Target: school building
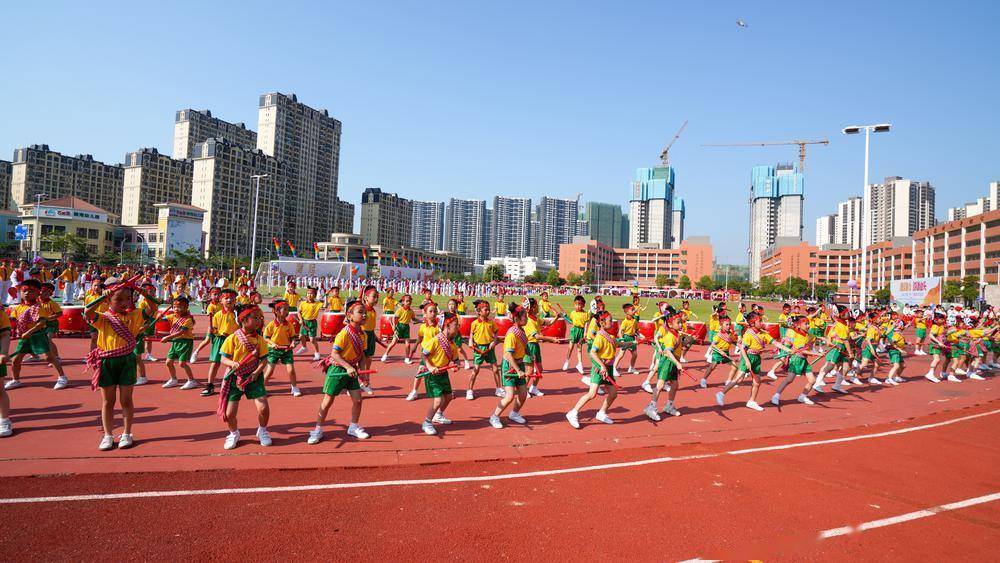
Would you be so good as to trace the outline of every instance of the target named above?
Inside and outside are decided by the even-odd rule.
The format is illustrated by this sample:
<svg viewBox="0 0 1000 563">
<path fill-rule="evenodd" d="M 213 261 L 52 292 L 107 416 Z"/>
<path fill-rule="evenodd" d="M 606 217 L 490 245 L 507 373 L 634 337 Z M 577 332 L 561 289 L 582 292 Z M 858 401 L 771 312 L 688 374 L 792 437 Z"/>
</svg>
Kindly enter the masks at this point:
<svg viewBox="0 0 1000 563">
<path fill-rule="evenodd" d="M 713 269 L 713 250 L 709 237 L 687 237 L 676 249 L 648 248 L 615 248 L 586 237 L 574 237 L 573 242 L 560 245 L 559 275 L 564 278 L 573 272 L 579 275 L 588 270 L 594 273 L 595 282 L 636 281 L 643 286 L 655 286 L 655 278 L 662 275 L 676 281 L 686 274 L 693 282 L 704 276 L 711 276 Z"/>
<path fill-rule="evenodd" d="M 468 257 L 450 251 L 432 251 L 409 247 L 394 247 L 376 244 L 366 244 L 361 235 L 348 233 L 332 233 L 330 242 L 317 242 L 318 252 L 315 253 L 317 259 L 349 262 L 358 264 L 365 263 L 370 272 L 373 268 L 381 269 L 389 267 L 430 270 L 446 274 L 465 274 L 473 272 L 473 263 Z"/>
<path fill-rule="evenodd" d="M 33 203 L 20 206 L 20 222 L 28 228 L 28 239 L 21 242 L 21 251 L 38 252 L 42 258 L 50 260 L 63 259 L 63 251 L 55 248 L 49 235 L 55 236 L 69 234 L 73 234 L 83 238 L 85 242 L 85 250 L 88 255 L 95 256 L 115 251 L 115 233 L 118 216 L 75 197 L 64 197 L 40 202 L 37 206 Z"/>
</svg>

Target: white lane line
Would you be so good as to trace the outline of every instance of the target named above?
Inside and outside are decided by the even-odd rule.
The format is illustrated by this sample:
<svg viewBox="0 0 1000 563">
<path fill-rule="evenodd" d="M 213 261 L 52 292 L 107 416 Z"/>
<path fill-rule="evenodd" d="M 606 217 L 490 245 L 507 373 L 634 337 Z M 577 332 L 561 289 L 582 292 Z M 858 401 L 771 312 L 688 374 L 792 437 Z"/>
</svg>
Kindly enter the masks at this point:
<svg viewBox="0 0 1000 563">
<path fill-rule="evenodd" d="M 336 483 L 290 486 L 256 487 L 216 489 L 157 491 L 58 496 L 10 498 L 0 499 L 0 505 L 148 498 L 286 492 L 296 492 L 364 488 L 427 485 L 497 481 L 601 471 L 680 461 L 716 458 L 728 455 L 740 455 L 784 449 L 813 446 L 884 437 L 941 427 L 1000 413 L 1000 409 L 944 421 L 883 432 L 849 437 L 707 454 L 654 458 L 625 462 L 518 473 L 442 478 Z"/>
<path fill-rule="evenodd" d="M 907 522 L 932 516 L 936 514 L 1000 500 L 1000 492 L 928 508 L 888 518 L 862 523 L 856 526 L 845 526 L 831 529 L 820 532 L 819 539 L 826 539 Z"/>
</svg>

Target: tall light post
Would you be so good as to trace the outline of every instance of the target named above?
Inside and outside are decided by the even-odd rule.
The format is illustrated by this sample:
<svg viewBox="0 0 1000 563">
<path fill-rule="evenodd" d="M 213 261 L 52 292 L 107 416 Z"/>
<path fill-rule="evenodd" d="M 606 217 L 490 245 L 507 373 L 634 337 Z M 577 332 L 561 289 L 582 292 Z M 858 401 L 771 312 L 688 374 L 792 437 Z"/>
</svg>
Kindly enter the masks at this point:
<svg viewBox="0 0 1000 563">
<path fill-rule="evenodd" d="M 259 192 L 260 190 L 260 180 L 269 176 L 268 174 L 263 174 L 261 175 L 252 175 L 251 179 L 255 180 L 256 184 L 255 189 L 253 217 L 253 224 L 251 242 L 251 254 L 250 275 L 256 278 L 255 267 L 255 261 L 256 243 L 258 219 Z"/>
<path fill-rule="evenodd" d="M 47 194 L 42 193 L 38 193 L 34 196 L 36 200 L 35 211 L 35 217 L 36 221 L 35 225 L 37 232 L 33 232 L 33 260 L 38 258 L 40 248 L 41 236 L 40 213 L 40 203 L 42 199 L 48 197 Z"/>
<path fill-rule="evenodd" d="M 872 209 L 869 179 L 870 143 L 870 133 L 890 132 L 891 124 L 883 123 L 884 124 L 860 125 L 850 126 L 843 128 L 843 133 L 849 135 L 858 134 L 863 130 L 865 134 L 865 158 L 863 199 L 861 223 L 861 254 L 860 277 L 859 304 L 861 310 L 866 310 L 868 289 L 867 262 L 867 250 L 871 242 L 871 219 Z"/>
</svg>

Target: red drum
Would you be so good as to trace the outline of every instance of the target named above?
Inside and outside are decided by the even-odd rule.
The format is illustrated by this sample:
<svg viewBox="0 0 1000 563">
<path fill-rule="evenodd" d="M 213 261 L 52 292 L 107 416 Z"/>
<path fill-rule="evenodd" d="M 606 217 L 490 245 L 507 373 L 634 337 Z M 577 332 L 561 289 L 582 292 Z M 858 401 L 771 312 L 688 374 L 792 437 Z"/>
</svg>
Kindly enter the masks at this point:
<svg viewBox="0 0 1000 563">
<path fill-rule="evenodd" d="M 776 340 L 780 339 L 780 325 L 776 323 L 764 323 L 765 328 L 772 338 Z"/>
<path fill-rule="evenodd" d="M 543 327 L 541 333 L 546 336 L 557 338 L 566 338 L 567 332 L 567 327 L 565 319 L 561 318 L 558 318 L 550 324 Z"/>
<path fill-rule="evenodd" d="M 478 317 L 475 315 L 459 315 L 460 323 L 459 327 L 460 335 L 464 338 L 470 338 L 471 328 L 473 321 Z"/>
<path fill-rule="evenodd" d="M 155 324 L 155 331 L 156 335 L 161 336 L 165 336 L 170 333 L 170 331 L 172 324 L 170 321 L 165 318 L 160 318 Z M 170 307 L 161 307 L 158 312 L 158 314 L 162 314 L 163 311 Z"/>
<path fill-rule="evenodd" d="M 320 321 L 320 337 L 329 338 L 333 338 L 341 331 L 344 325 L 345 317 L 345 313 L 323 312 Z"/>
<path fill-rule="evenodd" d="M 654 338 L 656 326 L 653 321 L 645 320 L 640 320 L 638 323 L 638 331 L 641 340 L 652 342 Z"/>
<path fill-rule="evenodd" d="M 392 338 L 394 334 L 395 316 L 394 314 L 383 314 L 380 319 L 379 326 L 379 335 L 383 338 Z"/>
<path fill-rule="evenodd" d="M 503 338 L 506 334 L 513 324 L 513 321 L 509 317 L 503 316 L 505 317 L 498 317 L 494 319 L 494 324 L 496 328 L 497 338 Z"/>
<path fill-rule="evenodd" d="M 58 322 L 60 332 L 71 333 L 82 333 L 87 331 L 87 326 L 84 315 L 84 307 L 80 306 L 63 306 L 61 315 Z"/>
<path fill-rule="evenodd" d="M 701 322 L 687 322 L 688 329 L 687 332 L 694 336 L 696 343 L 702 343 L 705 341 L 707 334 L 707 327 L 705 323 Z"/>
</svg>

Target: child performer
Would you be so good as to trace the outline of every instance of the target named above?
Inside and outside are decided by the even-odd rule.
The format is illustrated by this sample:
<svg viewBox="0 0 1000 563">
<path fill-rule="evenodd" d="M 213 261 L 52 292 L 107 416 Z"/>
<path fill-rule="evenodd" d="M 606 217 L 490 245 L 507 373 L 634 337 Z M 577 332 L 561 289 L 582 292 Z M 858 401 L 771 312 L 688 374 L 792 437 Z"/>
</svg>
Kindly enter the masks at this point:
<svg viewBox="0 0 1000 563">
<path fill-rule="evenodd" d="M 345 390 L 349 393 L 352 403 L 350 424 L 346 433 L 360 440 L 366 439 L 370 436 L 359 424 L 363 399 L 359 382 L 359 370 L 363 364 L 368 336 L 363 328 L 367 313 L 366 307 L 361 301 L 351 300 L 346 303 L 346 325 L 335 337 L 330 355 L 321 364 L 326 374 L 323 390 L 324 395 L 319 408 L 315 428 L 309 432 L 307 444 L 318 444 L 323 436 L 323 425 L 336 397 Z"/>
<path fill-rule="evenodd" d="M 794 315 L 788 318 L 789 327 L 786 332 L 786 338 L 790 341 L 791 353 L 786 377 L 779 385 L 771 400 L 773 405 L 780 406 L 781 392 L 798 376 L 805 375 L 807 381 L 805 386 L 797 398 L 798 402 L 808 405 L 816 404 L 807 396 L 813 387 L 815 380 L 807 356 L 821 357 L 821 353 L 813 350 L 813 337 L 809 330 L 811 323 L 807 317 Z"/>
<path fill-rule="evenodd" d="M 894 385 L 898 385 L 902 380 L 900 375 L 904 367 L 903 354 L 907 344 L 904 338 L 899 332 L 897 327 L 892 327 L 886 334 L 889 361 L 892 366 L 885 380 L 887 384 Z"/>
<path fill-rule="evenodd" d="M 221 289 L 213 287 L 209 292 L 207 302 L 203 305 L 205 313 L 208 317 L 209 325 L 211 325 L 214 316 L 222 307 L 220 299 L 221 297 Z M 197 348 L 193 351 L 190 359 L 190 363 L 196 363 L 199 352 L 205 347 L 211 345 L 214 339 L 210 329 L 206 334 L 204 339 L 198 344 Z"/>
<path fill-rule="evenodd" d="M 914 355 L 928 355 L 923 349 L 923 347 L 927 337 L 927 326 L 928 320 L 923 310 L 918 307 L 913 311 L 913 318 L 915 330 L 915 334 L 917 341 L 914 352 Z"/>
<path fill-rule="evenodd" d="M 387 362 L 389 354 L 396 344 L 402 341 L 405 345 L 405 352 L 404 363 L 408 364 L 412 363 L 413 345 L 413 340 L 410 333 L 410 324 L 414 321 L 415 314 L 412 308 L 412 297 L 408 294 L 401 295 L 399 306 L 394 312 L 393 329 L 393 336 L 381 357 L 383 363 Z"/>
<path fill-rule="evenodd" d="M 220 292 L 220 302 L 221 308 L 211 317 L 210 335 L 212 340 L 209 358 L 210 362 L 205 389 L 201 392 L 202 396 L 211 396 L 214 392 L 214 383 L 221 361 L 221 349 L 223 344 L 228 337 L 236 332 L 239 328 L 238 318 L 234 308 L 236 292 L 229 288 Z"/>
<path fill-rule="evenodd" d="M 46 324 L 45 333 L 48 339 L 50 350 L 54 356 L 60 357 L 59 351 L 56 343 L 54 339 L 59 330 L 59 319 L 62 313 L 62 310 L 58 303 L 52 298 L 55 291 L 55 286 L 51 283 L 47 282 L 42 284 L 39 300 L 40 304 L 40 315 L 46 319 Z"/>
<path fill-rule="evenodd" d="M 814 389 L 821 391 L 824 384 L 824 377 L 831 368 L 830 375 L 835 376 L 835 383 L 833 389 L 839 393 L 847 393 L 842 387 L 844 375 L 849 371 L 850 359 L 853 355 L 850 339 L 849 320 L 850 314 L 846 307 L 838 306 L 838 317 L 830 331 L 829 338 L 830 347 L 823 365 L 820 369 Z M 814 336 L 818 333 L 817 338 L 823 338 L 826 321 L 820 320 L 821 325 L 817 326 L 814 321 Z"/>
<path fill-rule="evenodd" d="M 339 285 L 333 285 L 327 293 L 326 298 L 326 304 L 329 311 L 337 313 L 343 312 L 343 301 L 340 295 L 340 289 Z"/>
<path fill-rule="evenodd" d="M 171 388 L 178 384 L 175 367 L 178 363 L 187 376 L 186 382 L 181 386 L 181 390 L 188 390 L 201 386 L 194 377 L 188 361 L 192 354 L 193 347 L 195 319 L 189 312 L 189 299 L 183 295 L 173 298 L 171 311 L 164 316 L 172 324 L 169 333 L 161 338 L 161 342 L 171 344 L 165 364 L 171 378 L 162 387 Z"/>
<path fill-rule="evenodd" d="M 726 379 L 727 383 L 735 378 L 737 368 L 730 356 L 732 350 L 738 343 L 738 338 L 733 329 L 733 323 L 728 316 L 724 315 L 719 318 L 719 329 L 715 334 L 714 339 L 710 345 L 711 356 L 707 368 L 699 382 L 700 388 L 708 388 L 708 378 L 717 366 L 727 364 L 731 367 Z"/>
<path fill-rule="evenodd" d="M 526 354 L 528 339 L 523 329 L 527 322 L 527 311 L 524 307 L 512 303 L 509 309 L 510 316 L 514 323 L 505 335 L 503 361 L 501 367 L 501 377 L 505 392 L 490 418 L 490 425 L 497 429 L 504 428 L 499 416 L 513 403 L 513 408 L 508 418 L 512 422 L 525 425 L 526 421 L 520 414 L 520 409 L 526 400 L 527 396 L 524 360 Z"/>
<path fill-rule="evenodd" d="M 677 351 L 677 356 L 683 364 L 687 362 L 685 356 L 687 351 L 691 348 L 695 341 L 693 336 L 689 333 L 689 325 L 691 318 L 698 318 L 696 314 L 690 310 L 690 302 L 685 299 L 682 303 L 682 308 L 680 312 L 683 316 L 683 322 L 681 334 L 681 345 Z M 717 332 L 718 327 L 714 328 Z"/>
<path fill-rule="evenodd" d="M 0 307 L 0 380 L 6 379 L 7 372 L 7 359 L 9 351 L 10 338 L 11 334 L 11 324 L 5 308 Z M 9 397 L 3 386 L 0 386 L 0 438 L 12 435 L 13 431 L 13 427 L 10 418 L 10 402 Z"/>
<path fill-rule="evenodd" d="M 614 361 L 614 377 L 620 377 L 618 366 L 627 351 L 630 355 L 627 373 L 632 374 L 637 374 L 638 372 L 635 368 L 637 357 L 637 342 L 638 324 L 636 316 L 637 312 L 635 306 L 631 303 L 627 303 L 622 306 L 624 317 L 621 322 L 619 328 L 619 339 L 620 347 Z"/>
<path fill-rule="evenodd" d="M 49 348 L 49 337 L 46 333 L 46 320 L 42 312 L 42 305 L 39 300 L 41 285 L 37 279 L 29 279 L 22 282 L 17 286 L 20 292 L 20 303 L 12 307 L 13 315 L 16 320 L 17 337 L 20 339 L 11 357 L 12 361 L 11 380 L 6 385 L 7 391 L 21 386 L 20 377 L 21 365 L 26 354 L 45 355 L 48 363 L 52 364 L 57 374 L 57 380 L 53 388 L 57 390 L 66 388 L 69 382 L 64 372 L 59 358 Z"/>
<path fill-rule="evenodd" d="M 299 348 L 295 353 L 301 353 L 307 350 L 306 344 L 311 342 L 314 349 L 313 361 L 320 361 L 318 333 L 318 319 L 320 311 L 323 307 L 323 303 L 317 300 L 317 289 L 314 287 L 307 287 L 305 299 L 299 303 L 299 314 L 301 321 L 301 327 L 300 331 L 301 339 L 301 343 Z"/>
<path fill-rule="evenodd" d="M 657 421 L 662 420 L 657 412 L 659 395 L 665 386 L 669 386 L 668 395 L 668 400 L 663 408 L 664 413 L 673 416 L 680 416 L 680 412 L 676 409 L 674 402 L 679 385 L 677 379 L 683 368 L 679 359 L 674 352 L 679 345 L 680 339 L 679 332 L 685 321 L 685 316 L 681 313 L 672 316 L 662 325 L 657 329 L 654 339 L 658 362 L 657 369 L 657 386 L 653 389 L 651 402 L 644 410 L 644 414 L 652 420 Z"/>
<path fill-rule="evenodd" d="M 495 351 L 496 343 L 496 328 L 490 317 L 490 304 L 484 300 L 477 300 L 472 303 L 479 317 L 472 322 L 470 333 L 470 342 L 474 352 L 472 372 L 469 379 L 469 384 L 466 394 L 466 400 L 473 400 L 475 382 L 482 365 L 485 364 L 492 375 L 496 389 L 495 393 L 497 397 L 503 397 L 504 393 L 497 370 L 497 360 Z"/>
<path fill-rule="evenodd" d="M 773 344 L 777 348 L 791 353 L 791 350 L 773 339 L 763 328 L 761 316 L 754 311 L 746 315 L 748 326 L 742 338 L 743 349 L 740 353 L 742 357 L 736 378 L 728 383 L 722 390 L 715 395 L 718 406 L 724 406 L 725 394 L 735 387 L 748 372 L 752 379 L 752 386 L 749 399 L 746 404 L 748 408 L 758 411 L 764 410 L 756 401 L 761 381 L 760 373 L 761 359 L 761 353 L 767 344 Z"/>
<path fill-rule="evenodd" d="M 542 376 L 542 359 L 540 342 L 558 342 L 557 338 L 546 336 L 541 333 L 541 329 L 545 326 L 552 323 L 555 319 L 539 319 L 539 306 L 535 298 L 528 298 L 528 320 L 524 328 L 528 341 L 525 358 L 527 378 L 529 385 L 528 396 L 544 396 L 543 392 L 538 389 L 537 385 Z"/>
<path fill-rule="evenodd" d="M 576 350 L 578 361 L 576 365 L 576 369 L 582 376 L 583 372 L 583 356 L 585 333 L 586 325 L 590 319 L 590 315 L 585 309 L 586 301 L 583 296 L 577 295 L 574 299 L 574 310 L 567 315 L 558 304 L 554 304 L 562 314 L 564 318 L 569 325 L 569 345 L 562 370 L 566 372 L 569 368 L 569 363 L 574 350 Z"/>
<path fill-rule="evenodd" d="M 298 397 L 303 394 L 297 386 L 297 380 L 294 363 L 293 347 L 298 337 L 298 332 L 295 324 L 288 319 L 288 305 L 284 300 L 278 299 L 271 303 L 270 306 L 274 314 L 274 319 L 263 328 L 263 336 L 268 346 L 267 359 L 267 365 L 264 371 L 264 384 L 270 383 L 276 364 L 285 365 L 290 384 L 290 390 L 293 397 Z"/>
<path fill-rule="evenodd" d="M 575 405 L 566 415 L 569 424 L 574 428 L 579 429 L 579 412 L 586 404 L 597 396 L 598 388 L 602 386 L 606 387 L 606 394 L 601 407 L 595 416 L 596 420 L 608 424 L 615 423 L 607 413 L 617 396 L 617 386 L 614 379 L 613 370 L 613 362 L 617 352 L 617 344 L 615 338 L 608 332 L 613 324 L 613 317 L 606 311 L 599 311 L 595 318 L 599 326 L 589 350 L 592 368 L 588 391 L 577 401 Z"/>
<path fill-rule="evenodd" d="M 293 280 L 288 280 L 286 284 L 286 290 L 282 298 L 288 303 L 290 313 L 295 313 L 298 311 L 298 307 L 301 297 L 297 291 L 297 283 Z"/>
<path fill-rule="evenodd" d="M 102 400 L 101 421 L 104 434 L 98 449 L 106 452 L 114 447 L 113 429 L 116 398 L 121 402 L 123 421 L 123 432 L 119 439 L 118 448 L 127 448 L 133 445 L 132 428 L 134 415 L 133 390 L 137 377 L 136 343 L 139 334 L 148 328 L 143 311 L 134 307 L 133 282 L 127 282 L 110 287 L 102 297 L 91 302 L 85 309 L 87 320 L 98 331 L 97 347 L 91 351 L 86 360 L 87 366 L 92 373 L 92 389 L 101 389 Z M 138 289 L 138 293 L 146 298 L 153 299 L 149 294 L 143 295 L 144 290 Z M 107 300 L 106 310 L 102 305 Z"/>
<path fill-rule="evenodd" d="M 867 383 L 875 385 L 881 384 L 877 377 L 878 368 L 879 368 L 878 354 L 876 347 L 882 336 L 877 320 L 875 311 L 870 311 L 867 316 L 871 320 L 864 327 L 864 335 L 860 344 L 861 350 L 861 361 L 857 370 L 859 374 L 863 374 L 865 369 L 872 363 L 872 371 Z"/>
<path fill-rule="evenodd" d="M 145 331 L 137 336 L 136 351 L 138 376 L 135 385 L 145 385 L 148 381 L 146 375 L 144 361 L 156 362 L 156 358 L 151 355 L 151 344 L 147 347 L 147 340 L 155 335 L 155 324 L 151 322 Z M 154 285 L 149 282 L 145 282 L 140 285 L 143 292 L 136 305 L 136 309 L 140 310 L 145 320 L 155 320 L 158 316 L 158 308 L 159 302 L 153 297 L 147 298 L 146 295 L 153 296 L 156 290 Z"/>
<path fill-rule="evenodd" d="M 464 339 L 460 333 L 459 333 L 454 336 L 455 344 L 458 346 L 459 352 L 464 361 L 464 369 L 470 369 L 469 358 L 464 346 Z M 461 303 L 457 298 L 450 298 L 447 305 L 447 311 L 453 314 L 457 317 L 461 314 L 459 311 L 459 306 Z"/>
<path fill-rule="evenodd" d="M 944 327 L 946 320 L 946 316 L 942 313 L 934 313 L 928 335 L 930 342 L 928 349 L 930 355 L 932 355 L 932 360 L 928 370 L 924 377 L 928 380 L 935 383 L 939 383 L 942 380 L 936 376 L 936 367 L 942 364 L 942 359 L 946 345 L 944 341 Z M 947 376 L 947 370 L 943 368 L 942 377 Z"/>
<path fill-rule="evenodd" d="M 261 360 L 266 356 L 268 350 L 265 341 L 259 334 L 264 322 L 263 312 L 257 307 L 249 304 L 235 308 L 235 314 L 240 328 L 226 337 L 220 349 L 220 363 L 230 369 L 223 379 L 220 391 L 218 414 L 226 422 L 229 432 L 224 443 L 224 449 L 232 449 L 237 446 L 240 436 L 238 425 L 238 413 L 240 401 L 243 397 L 254 400 L 257 411 L 258 427 L 256 435 L 262 447 L 270 446 L 272 442 L 267 427 L 270 411 L 263 376 L 265 365 Z"/>
<path fill-rule="evenodd" d="M 439 334 L 441 329 L 438 325 L 438 312 L 436 304 L 431 301 L 426 304 L 423 308 L 424 319 L 418 328 L 418 336 L 417 340 L 421 349 L 425 340 L 435 337 Z M 425 363 L 423 358 L 421 358 L 420 365 L 417 372 L 414 376 L 412 389 L 405 399 L 411 401 L 416 399 L 418 395 L 418 391 L 422 378 L 415 376 L 423 372 Z"/>
<path fill-rule="evenodd" d="M 425 381 L 426 395 L 432 400 L 421 427 L 428 436 L 437 434 L 434 423 L 447 425 L 452 423 L 443 413 L 452 400 L 452 389 L 449 374 L 450 370 L 457 367 L 455 363 L 459 354 L 459 348 L 454 341 L 459 332 L 458 316 L 452 312 L 445 312 L 442 316 L 441 332 L 422 343 L 422 353 L 427 371 L 422 376 Z"/>
<path fill-rule="evenodd" d="M 376 316 L 375 309 L 379 296 L 377 289 L 372 285 L 365 285 L 361 291 L 361 301 L 365 308 L 366 314 L 362 327 L 366 335 L 366 345 L 364 351 L 363 367 L 365 371 L 370 371 L 373 358 L 376 352 L 376 344 L 383 344 L 376 336 Z M 368 375 L 363 374 L 359 377 L 360 387 L 361 391 L 368 395 L 373 395 L 374 392 L 370 384 L 370 379 Z"/>
</svg>

